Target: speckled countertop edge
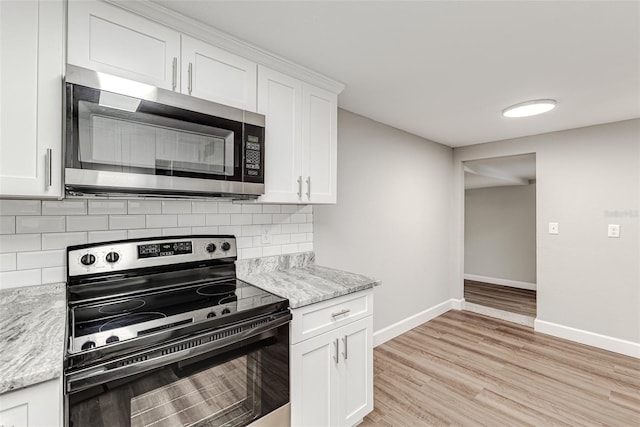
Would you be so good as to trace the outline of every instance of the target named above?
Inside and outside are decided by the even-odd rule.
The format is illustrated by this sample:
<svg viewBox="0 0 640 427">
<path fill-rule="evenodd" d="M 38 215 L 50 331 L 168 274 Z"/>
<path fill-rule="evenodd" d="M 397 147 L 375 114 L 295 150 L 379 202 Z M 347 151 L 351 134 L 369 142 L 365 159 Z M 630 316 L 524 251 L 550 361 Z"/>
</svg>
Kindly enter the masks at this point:
<svg viewBox="0 0 640 427">
<path fill-rule="evenodd" d="M 65 284 L 50 284 L 38 286 L 0 290 L 0 370 L 2 374 L 0 378 L 0 394 L 32 385 L 61 376 L 63 367 L 64 340 L 66 312 L 66 301 Z"/>
</svg>

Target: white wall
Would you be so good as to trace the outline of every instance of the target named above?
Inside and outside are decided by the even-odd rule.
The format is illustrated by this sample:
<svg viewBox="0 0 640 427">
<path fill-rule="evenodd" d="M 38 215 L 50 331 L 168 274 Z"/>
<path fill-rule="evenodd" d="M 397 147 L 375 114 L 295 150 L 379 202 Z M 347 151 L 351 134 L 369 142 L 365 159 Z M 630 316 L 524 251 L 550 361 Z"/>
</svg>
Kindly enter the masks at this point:
<svg viewBox="0 0 640 427">
<path fill-rule="evenodd" d="M 338 205 L 314 206 L 314 245 L 318 264 L 372 276 L 382 280 L 382 286 L 375 288 L 374 330 L 379 330 L 449 300 L 451 296 L 449 261 L 451 197 L 452 149 L 426 140 L 343 110 L 338 111 Z"/>
<path fill-rule="evenodd" d="M 226 201 L 136 199 L 132 200 L 116 199 L 66 199 L 62 201 L 19 200 L 0 200 L 0 289 L 62 282 L 66 281 L 66 247 L 72 245 L 130 238 L 193 234 L 236 234 L 240 259 L 309 251 L 313 250 L 313 206 L 289 205 L 265 205 L 250 203 L 233 203 Z M 270 244 L 262 244 L 262 227 L 270 227 L 273 234 Z"/>
<path fill-rule="evenodd" d="M 462 161 L 527 153 L 536 153 L 537 175 L 537 258 L 538 325 L 553 326 L 555 331 L 593 342 L 605 342 L 638 352 L 640 340 L 640 226 L 639 210 L 640 195 L 640 119 L 626 121 L 454 149 L 454 182 L 456 194 L 453 211 L 456 221 L 456 232 L 453 256 L 456 295 L 462 296 L 464 200 Z M 621 238 L 607 238 L 607 224 L 621 224 Z M 550 236 L 547 232 L 549 222 L 559 222 L 559 234 Z"/>
<path fill-rule="evenodd" d="M 523 282 L 530 285 L 526 288 L 535 288 L 536 278 L 536 184 L 470 189 L 465 192 L 464 271 L 466 275 L 483 276 L 490 283 L 495 283 L 487 279 L 500 279 L 497 281 Z M 518 283 L 511 283 L 517 287 Z"/>
</svg>

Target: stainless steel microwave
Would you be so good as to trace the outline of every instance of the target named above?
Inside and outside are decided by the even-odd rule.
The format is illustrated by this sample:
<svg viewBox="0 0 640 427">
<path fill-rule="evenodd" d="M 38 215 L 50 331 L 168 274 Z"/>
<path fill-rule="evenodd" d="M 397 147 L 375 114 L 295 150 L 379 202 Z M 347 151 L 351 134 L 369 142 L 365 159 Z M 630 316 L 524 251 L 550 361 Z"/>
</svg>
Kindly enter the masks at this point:
<svg viewBox="0 0 640 427">
<path fill-rule="evenodd" d="M 65 80 L 66 89 L 65 106 L 65 190 L 68 195 L 89 194 L 110 194 L 247 198 L 256 197 L 264 193 L 264 116 L 91 70 L 68 65 Z"/>
</svg>

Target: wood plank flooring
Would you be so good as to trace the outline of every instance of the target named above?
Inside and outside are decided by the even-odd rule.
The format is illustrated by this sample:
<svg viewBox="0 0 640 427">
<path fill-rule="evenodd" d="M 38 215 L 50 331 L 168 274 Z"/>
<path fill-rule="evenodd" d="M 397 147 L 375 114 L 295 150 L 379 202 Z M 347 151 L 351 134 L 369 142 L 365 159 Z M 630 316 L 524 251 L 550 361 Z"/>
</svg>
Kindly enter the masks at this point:
<svg viewBox="0 0 640 427">
<path fill-rule="evenodd" d="M 465 311 L 450 311 L 374 349 L 374 411 L 365 418 L 362 426 L 536 426 L 547 425 L 570 426 L 640 426 L 640 360 L 534 332 L 531 328 Z"/>
<path fill-rule="evenodd" d="M 536 291 L 509 287 L 468 280 L 464 280 L 464 295 L 465 301 L 485 306 L 529 316 L 536 317 Z"/>
</svg>

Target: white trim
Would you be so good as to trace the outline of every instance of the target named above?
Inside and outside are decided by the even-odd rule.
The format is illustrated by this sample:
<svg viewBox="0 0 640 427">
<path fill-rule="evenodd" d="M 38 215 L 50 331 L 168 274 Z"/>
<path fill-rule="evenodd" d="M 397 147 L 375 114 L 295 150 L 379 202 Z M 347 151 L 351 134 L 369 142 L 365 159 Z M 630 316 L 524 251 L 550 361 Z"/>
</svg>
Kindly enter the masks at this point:
<svg viewBox="0 0 640 427">
<path fill-rule="evenodd" d="M 443 302 L 384 328 L 378 331 L 374 332 L 373 337 L 374 348 L 375 347 L 408 331 L 453 309 L 459 310 L 464 300 L 454 299 L 450 299 Z"/>
<path fill-rule="evenodd" d="M 481 282 L 510 287 L 524 289 L 532 290 L 536 290 L 536 283 L 524 282 L 505 279 L 495 278 L 476 275 L 468 274 L 464 274 L 464 279 L 469 280 Z"/>
<path fill-rule="evenodd" d="M 476 304 L 465 301 L 463 306 L 465 311 L 467 311 L 503 320 L 530 327 L 534 327 L 534 317 L 506 311 Z"/>
<path fill-rule="evenodd" d="M 595 347 L 640 359 L 640 343 L 620 339 L 587 331 L 536 319 L 534 322 L 534 331 L 573 341 Z"/>
<path fill-rule="evenodd" d="M 267 51 L 203 23 L 185 16 L 148 0 L 131 1 L 127 0 L 104 0 L 107 2 L 156 22 L 180 32 L 216 46 L 247 59 L 266 66 L 270 68 L 337 94 L 344 90 L 344 84 Z"/>
</svg>

